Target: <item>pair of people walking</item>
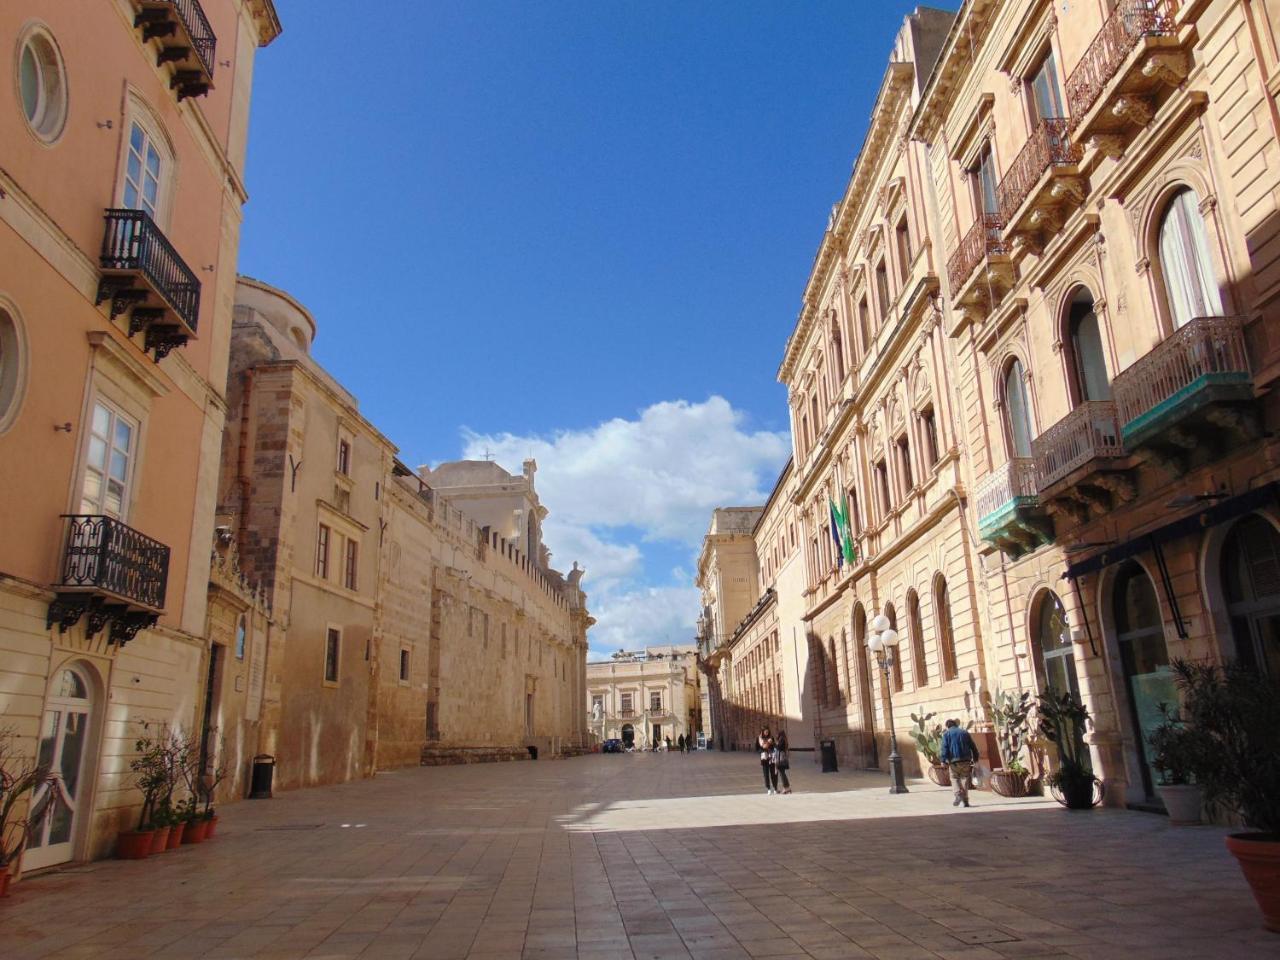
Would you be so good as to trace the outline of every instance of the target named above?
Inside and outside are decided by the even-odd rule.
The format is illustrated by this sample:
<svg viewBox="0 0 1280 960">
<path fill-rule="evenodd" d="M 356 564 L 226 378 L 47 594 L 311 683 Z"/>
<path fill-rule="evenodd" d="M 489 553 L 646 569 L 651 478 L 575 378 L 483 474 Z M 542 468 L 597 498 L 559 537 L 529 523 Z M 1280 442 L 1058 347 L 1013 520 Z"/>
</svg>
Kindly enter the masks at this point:
<svg viewBox="0 0 1280 960">
<path fill-rule="evenodd" d="M 776 738 L 772 734 L 769 727 L 765 726 L 761 730 L 758 738 L 761 766 L 768 796 L 780 793 L 791 794 L 791 789 L 787 772 L 789 769 L 789 746 L 785 730 L 780 730 Z M 779 791 L 779 780 L 783 788 Z"/>
<path fill-rule="evenodd" d="M 948 719 L 945 724 L 940 753 L 940 761 L 948 766 L 954 795 L 953 806 L 970 807 L 968 794 L 973 765 L 981 758 L 975 742 L 967 730 L 954 719 Z"/>
</svg>

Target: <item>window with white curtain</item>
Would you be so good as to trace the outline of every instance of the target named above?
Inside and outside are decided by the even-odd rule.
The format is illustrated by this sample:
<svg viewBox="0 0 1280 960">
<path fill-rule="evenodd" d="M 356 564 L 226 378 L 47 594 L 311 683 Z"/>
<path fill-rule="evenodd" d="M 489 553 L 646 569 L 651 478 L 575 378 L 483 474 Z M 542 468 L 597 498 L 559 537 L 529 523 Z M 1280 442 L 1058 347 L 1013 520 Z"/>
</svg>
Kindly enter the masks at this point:
<svg viewBox="0 0 1280 960">
<path fill-rule="evenodd" d="M 1031 456 L 1031 439 L 1030 410 L 1025 388 L 1024 368 L 1017 358 L 1011 361 L 1006 369 L 1004 385 L 1007 425 L 1012 457 L 1026 458 Z"/>
<path fill-rule="evenodd" d="M 1161 220 L 1159 231 L 1159 254 L 1168 308 L 1175 328 L 1181 327 L 1196 317 L 1221 316 L 1223 312 L 1221 297 L 1214 275 L 1205 225 L 1199 209 L 1199 198 L 1192 188 L 1182 188 L 1169 201 Z"/>
</svg>

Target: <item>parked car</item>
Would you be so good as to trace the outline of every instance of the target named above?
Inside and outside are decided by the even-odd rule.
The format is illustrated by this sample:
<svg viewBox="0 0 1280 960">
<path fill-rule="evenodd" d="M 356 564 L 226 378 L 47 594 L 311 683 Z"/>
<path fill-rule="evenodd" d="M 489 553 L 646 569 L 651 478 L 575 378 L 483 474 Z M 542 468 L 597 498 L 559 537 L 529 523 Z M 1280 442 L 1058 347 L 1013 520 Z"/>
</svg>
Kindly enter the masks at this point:
<svg viewBox="0 0 1280 960">
<path fill-rule="evenodd" d="M 619 753 L 623 752 L 623 745 L 621 740 L 616 738 L 611 738 L 603 741 L 602 750 L 603 753 Z"/>
</svg>

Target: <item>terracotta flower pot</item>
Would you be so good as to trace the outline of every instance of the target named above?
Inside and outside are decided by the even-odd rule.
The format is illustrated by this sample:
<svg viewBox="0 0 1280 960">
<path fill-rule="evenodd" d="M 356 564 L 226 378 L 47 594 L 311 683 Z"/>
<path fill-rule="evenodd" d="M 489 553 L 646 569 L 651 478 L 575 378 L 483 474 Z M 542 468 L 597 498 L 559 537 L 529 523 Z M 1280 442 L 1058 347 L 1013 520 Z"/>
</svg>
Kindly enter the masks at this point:
<svg viewBox="0 0 1280 960">
<path fill-rule="evenodd" d="M 1233 834 L 1225 838 L 1227 848 L 1235 856 L 1261 910 L 1266 929 L 1280 933 L 1280 835 L 1256 833 Z"/>
<path fill-rule="evenodd" d="M 152 835 L 154 831 L 146 830 L 144 831 L 123 831 L 118 834 L 116 853 L 117 858 L 137 860 L 145 859 L 149 854 L 153 840 Z"/>
<path fill-rule="evenodd" d="M 1177 784 L 1175 785 L 1158 785 L 1156 789 L 1167 811 L 1171 826 L 1187 826 L 1201 823 L 1202 791 L 1201 786 L 1188 784 Z"/>
<path fill-rule="evenodd" d="M 949 767 L 946 764 L 930 764 L 928 776 L 935 784 L 942 787 L 946 787 L 951 785 L 951 779 Z"/>
<path fill-rule="evenodd" d="M 205 839 L 209 839 L 213 837 L 219 820 L 218 816 L 214 814 L 214 816 L 206 820 L 206 828 Z"/>
<path fill-rule="evenodd" d="M 206 826 L 206 822 L 202 820 L 192 820 L 186 822 L 182 842 L 185 844 L 195 844 L 203 842 L 205 838 Z"/>
<path fill-rule="evenodd" d="M 166 850 L 173 850 L 178 848 L 182 844 L 183 830 L 183 824 L 176 824 L 171 827 L 166 847 Z"/>
<path fill-rule="evenodd" d="M 166 825 L 155 829 L 152 833 L 152 842 L 149 850 L 149 854 L 157 854 L 165 851 L 172 827 Z"/>
<path fill-rule="evenodd" d="M 994 792 L 1005 797 L 1023 797 L 1027 795 L 1027 787 L 1028 771 L 1016 772 L 1003 768 L 995 768 L 991 774 L 991 785 Z"/>
</svg>

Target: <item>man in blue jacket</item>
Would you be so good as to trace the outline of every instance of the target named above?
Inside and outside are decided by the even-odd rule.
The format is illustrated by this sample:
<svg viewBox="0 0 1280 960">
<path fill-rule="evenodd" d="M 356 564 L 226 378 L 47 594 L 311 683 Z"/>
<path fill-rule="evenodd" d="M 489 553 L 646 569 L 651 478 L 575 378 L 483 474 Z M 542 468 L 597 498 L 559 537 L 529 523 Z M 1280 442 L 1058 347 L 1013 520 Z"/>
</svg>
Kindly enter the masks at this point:
<svg viewBox="0 0 1280 960">
<path fill-rule="evenodd" d="M 967 730 L 960 726 L 956 719 L 948 719 L 945 724 L 946 728 L 942 738 L 940 758 L 943 763 L 948 765 L 954 792 L 953 806 L 969 807 L 968 790 L 968 783 L 973 764 L 979 759 L 979 752 L 975 742 Z"/>
</svg>

